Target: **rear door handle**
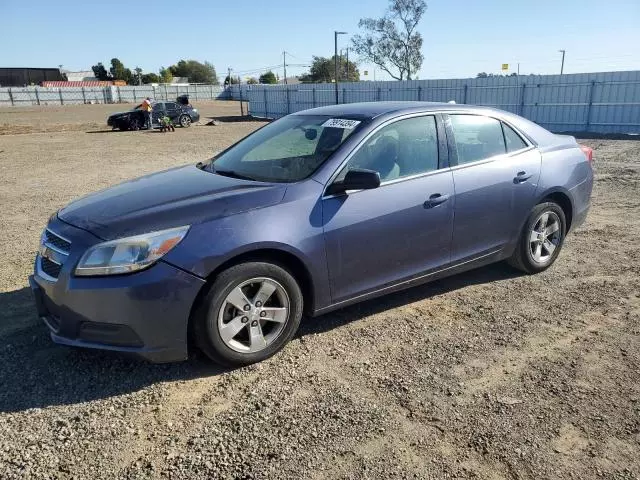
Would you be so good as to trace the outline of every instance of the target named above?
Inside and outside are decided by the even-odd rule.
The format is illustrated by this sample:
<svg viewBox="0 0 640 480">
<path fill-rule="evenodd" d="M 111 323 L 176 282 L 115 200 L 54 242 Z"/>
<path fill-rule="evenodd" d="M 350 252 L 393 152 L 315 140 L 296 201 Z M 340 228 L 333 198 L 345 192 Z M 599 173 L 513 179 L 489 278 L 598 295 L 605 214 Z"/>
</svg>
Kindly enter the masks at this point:
<svg viewBox="0 0 640 480">
<path fill-rule="evenodd" d="M 516 177 L 514 177 L 514 183 L 522 183 L 528 180 L 533 175 L 529 174 L 528 175 L 525 171 L 521 171 L 517 173 Z"/>
<path fill-rule="evenodd" d="M 432 208 L 437 206 L 445 202 L 449 199 L 449 195 L 447 194 L 443 194 L 438 193 L 431 195 L 428 200 L 424 202 L 423 207 L 429 209 L 427 208 Z"/>
</svg>

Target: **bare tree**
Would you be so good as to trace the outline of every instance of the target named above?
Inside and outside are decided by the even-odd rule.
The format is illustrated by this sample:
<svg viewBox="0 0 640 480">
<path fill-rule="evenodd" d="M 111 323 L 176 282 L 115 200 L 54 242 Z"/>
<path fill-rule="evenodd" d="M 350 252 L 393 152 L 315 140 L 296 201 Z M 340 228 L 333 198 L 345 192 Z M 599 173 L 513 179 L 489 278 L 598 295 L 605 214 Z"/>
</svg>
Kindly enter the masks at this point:
<svg viewBox="0 0 640 480">
<path fill-rule="evenodd" d="M 424 57 L 421 51 L 423 42 L 421 34 L 415 30 L 428 6 L 424 0 L 390 0 L 389 8 L 383 17 L 378 19 L 364 18 L 359 21 L 359 26 L 364 32 L 351 38 L 355 52 L 364 60 L 376 64 L 393 78 L 399 80 L 409 79 L 420 70 Z"/>
</svg>

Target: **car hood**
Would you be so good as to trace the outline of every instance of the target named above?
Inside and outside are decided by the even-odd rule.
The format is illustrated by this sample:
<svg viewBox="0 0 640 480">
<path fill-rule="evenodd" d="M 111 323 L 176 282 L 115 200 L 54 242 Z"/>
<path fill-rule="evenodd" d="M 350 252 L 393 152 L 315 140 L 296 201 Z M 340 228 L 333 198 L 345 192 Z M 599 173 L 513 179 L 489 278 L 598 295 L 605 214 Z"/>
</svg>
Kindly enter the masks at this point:
<svg viewBox="0 0 640 480">
<path fill-rule="evenodd" d="M 194 166 L 184 166 L 144 176 L 89 195 L 72 202 L 57 213 L 62 221 L 90 232 L 102 239 L 107 240 L 174 227 L 194 224 L 279 203 L 284 197 L 287 185 L 256 182 L 225 177 L 202 170 Z"/>
<path fill-rule="evenodd" d="M 119 112 L 109 115 L 109 118 L 115 117 L 128 115 L 134 112 L 139 111 L 134 109 L 124 112 Z"/>
</svg>

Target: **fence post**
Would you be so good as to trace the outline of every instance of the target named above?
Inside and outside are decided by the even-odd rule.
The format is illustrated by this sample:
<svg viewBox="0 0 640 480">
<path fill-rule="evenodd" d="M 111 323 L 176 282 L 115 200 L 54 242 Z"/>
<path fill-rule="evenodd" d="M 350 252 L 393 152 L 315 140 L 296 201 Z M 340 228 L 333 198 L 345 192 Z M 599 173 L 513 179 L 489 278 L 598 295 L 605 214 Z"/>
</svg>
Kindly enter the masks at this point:
<svg viewBox="0 0 640 480">
<path fill-rule="evenodd" d="M 82 92 L 83 104 L 86 104 L 86 98 L 85 89 L 83 86 L 81 89 Z"/>
<path fill-rule="evenodd" d="M 290 92 L 288 88 L 288 86 L 285 90 L 286 94 L 287 108 L 287 114 L 290 114 Z"/>
<path fill-rule="evenodd" d="M 316 106 L 316 89 L 314 86 L 312 90 L 312 94 L 313 108 L 317 107 Z"/>
<path fill-rule="evenodd" d="M 242 95 L 242 89 L 240 85 L 239 88 L 239 96 L 240 104 L 241 116 L 244 116 L 244 111 Z"/>
<path fill-rule="evenodd" d="M 463 104 L 467 104 L 468 92 L 468 84 L 465 84 L 464 87 L 464 93 L 463 100 Z"/>
<path fill-rule="evenodd" d="M 12 89 L 10 87 L 8 90 L 8 94 L 10 99 L 11 105 L 14 106 L 14 101 L 12 93 Z"/>
<path fill-rule="evenodd" d="M 35 94 L 37 105 L 40 105 L 40 101 L 39 96 L 38 89 L 36 86 L 35 90 Z"/>
<path fill-rule="evenodd" d="M 265 118 L 268 118 L 268 104 L 267 91 L 266 87 L 263 87 L 264 96 L 265 110 Z"/>
<path fill-rule="evenodd" d="M 525 94 L 526 84 L 527 83 L 523 82 L 522 85 L 520 103 L 520 108 L 519 115 L 521 116 L 525 116 L 523 115 L 525 103 Z"/>
<path fill-rule="evenodd" d="M 347 88 L 343 87 L 342 92 L 342 102 L 340 103 L 346 103 L 346 89 Z"/>
<path fill-rule="evenodd" d="M 594 93 L 595 85 L 596 81 L 592 81 L 591 84 L 589 94 L 589 100 L 586 118 L 586 121 L 585 128 L 588 133 L 591 121 L 591 115 Z"/>
<path fill-rule="evenodd" d="M 420 86 L 418 86 L 418 101 L 421 101 L 422 99 L 422 87 Z"/>
<path fill-rule="evenodd" d="M 62 88 L 59 88 L 59 94 L 61 105 L 64 105 L 63 97 L 62 92 Z"/>
<path fill-rule="evenodd" d="M 376 100 L 379 101 L 381 100 L 381 89 L 379 86 L 377 89 L 377 95 Z"/>
</svg>

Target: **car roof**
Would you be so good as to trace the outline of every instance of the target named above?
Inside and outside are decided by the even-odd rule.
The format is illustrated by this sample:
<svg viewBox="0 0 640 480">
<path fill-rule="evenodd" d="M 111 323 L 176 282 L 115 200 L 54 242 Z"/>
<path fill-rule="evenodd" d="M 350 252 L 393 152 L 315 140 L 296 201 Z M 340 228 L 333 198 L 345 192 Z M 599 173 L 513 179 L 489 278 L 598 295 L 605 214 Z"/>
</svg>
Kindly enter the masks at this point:
<svg viewBox="0 0 640 480">
<path fill-rule="evenodd" d="M 515 126 L 529 138 L 537 146 L 555 144 L 558 140 L 557 136 L 536 124 L 513 113 L 485 106 L 436 102 L 400 101 L 383 101 L 379 102 L 367 102 L 333 105 L 310 109 L 294 113 L 293 115 L 325 115 L 335 117 L 349 118 L 361 120 L 370 120 L 383 115 L 388 115 L 392 117 L 406 113 L 413 113 L 422 112 L 427 113 L 440 111 L 462 113 L 473 113 L 491 116 L 505 120 Z"/>
<path fill-rule="evenodd" d="M 306 110 L 294 113 L 297 115 L 324 115 L 346 117 L 354 117 L 371 119 L 384 114 L 417 111 L 464 110 L 477 110 L 482 109 L 486 111 L 487 107 L 436 102 L 402 101 L 382 101 L 380 102 L 370 102 L 350 103 L 320 107 Z"/>
</svg>

